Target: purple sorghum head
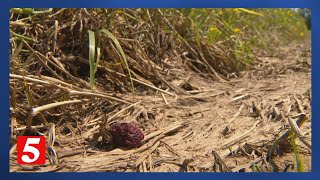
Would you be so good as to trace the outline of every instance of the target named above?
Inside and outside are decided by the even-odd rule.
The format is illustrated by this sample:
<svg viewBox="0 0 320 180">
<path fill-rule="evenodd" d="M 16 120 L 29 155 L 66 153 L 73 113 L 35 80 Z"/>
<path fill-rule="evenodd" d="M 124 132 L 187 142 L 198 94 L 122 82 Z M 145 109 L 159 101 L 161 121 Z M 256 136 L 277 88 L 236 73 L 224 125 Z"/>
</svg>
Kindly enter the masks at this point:
<svg viewBox="0 0 320 180">
<path fill-rule="evenodd" d="M 113 138 L 114 142 L 114 144 L 118 147 L 135 147 L 139 146 L 141 142 L 144 138 L 144 136 L 141 130 L 137 127 L 132 124 L 128 123 L 115 123 L 110 126 L 110 130 L 109 130 Z"/>
</svg>

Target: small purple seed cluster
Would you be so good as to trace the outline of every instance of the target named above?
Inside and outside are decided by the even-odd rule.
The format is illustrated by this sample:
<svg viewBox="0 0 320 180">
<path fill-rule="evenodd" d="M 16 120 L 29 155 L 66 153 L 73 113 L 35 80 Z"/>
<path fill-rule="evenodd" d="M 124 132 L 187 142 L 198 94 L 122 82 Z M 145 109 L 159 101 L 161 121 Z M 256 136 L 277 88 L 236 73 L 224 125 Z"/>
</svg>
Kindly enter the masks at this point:
<svg viewBox="0 0 320 180">
<path fill-rule="evenodd" d="M 115 146 L 120 147 L 128 147 L 133 148 L 139 146 L 141 142 L 144 138 L 144 136 L 141 130 L 137 127 L 132 124 L 128 123 L 115 123 L 110 126 L 110 130 L 109 130 L 113 138 L 113 139 Z"/>
</svg>

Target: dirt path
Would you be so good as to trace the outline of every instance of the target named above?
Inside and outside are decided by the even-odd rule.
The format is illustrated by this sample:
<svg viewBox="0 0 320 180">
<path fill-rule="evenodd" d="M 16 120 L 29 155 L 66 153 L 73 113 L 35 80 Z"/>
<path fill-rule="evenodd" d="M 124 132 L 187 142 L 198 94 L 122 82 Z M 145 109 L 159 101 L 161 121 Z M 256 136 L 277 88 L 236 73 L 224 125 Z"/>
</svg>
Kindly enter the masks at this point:
<svg viewBox="0 0 320 180">
<path fill-rule="evenodd" d="M 58 149 L 60 153 L 60 166 L 43 168 L 42 171 L 149 171 L 165 172 L 192 171 L 251 171 L 250 165 L 254 162 L 265 171 L 267 149 L 278 136 L 289 128 L 287 117 L 298 118 L 294 117 L 300 113 L 299 104 L 302 106 L 302 110 L 307 114 L 308 119 L 300 129 L 307 139 L 311 139 L 310 100 L 311 77 L 310 56 L 302 53 L 305 47 L 297 46 L 296 47 L 282 50 L 282 54 L 277 57 L 260 57 L 251 70 L 247 71 L 241 78 L 234 77 L 228 82 L 214 82 L 209 79 L 200 76 L 182 67 L 176 67 L 167 70 L 168 77 L 172 78 L 171 82 L 182 87 L 188 91 L 189 95 L 174 97 L 167 95 L 155 95 L 135 96 L 134 101 L 142 101 L 136 107 L 142 111 L 145 116 L 136 116 L 137 122 L 144 130 L 146 137 L 144 143 L 140 148 L 131 150 L 116 149 L 106 152 L 91 149 L 84 151 L 84 146 L 77 151 L 67 154 L 68 148 Z M 287 165 L 295 164 L 294 154 L 289 146 L 279 146 L 273 159 L 281 172 Z M 311 151 L 297 139 L 305 171 L 311 171 Z M 219 165 L 224 165 L 213 155 L 212 151 L 216 152 L 228 168 L 223 167 L 219 170 Z M 78 137 L 69 150 L 80 145 L 83 138 Z M 70 140 L 61 141 L 62 144 L 70 144 Z M 285 118 L 281 118 L 280 112 L 284 113 Z"/>
<path fill-rule="evenodd" d="M 302 57 L 300 53 L 303 47 L 295 47 L 295 50 L 284 50 L 285 57 L 263 57 L 257 62 L 255 68 L 251 70 L 242 78 L 235 78 L 227 83 L 218 83 L 199 77 L 195 74 L 185 74 L 187 87 L 193 87 L 192 96 L 180 96 L 177 101 L 170 102 L 168 99 L 170 105 L 153 108 L 160 112 L 158 116 L 165 117 L 163 120 L 156 120 L 157 128 L 163 128 L 177 122 L 181 122 L 186 123 L 186 127 L 174 135 L 164 138 L 164 142 L 170 146 L 172 151 L 167 147 L 163 146 L 158 148 L 158 157 L 174 157 L 175 153 L 180 161 L 186 159 L 193 159 L 189 171 L 210 171 L 213 163 L 212 150 L 216 151 L 223 159 L 226 158 L 226 163 L 232 171 L 240 170 L 241 165 L 245 165 L 255 159 L 256 154 L 249 156 L 252 151 L 247 149 L 253 148 L 258 151 L 254 153 L 264 153 L 265 149 L 262 148 L 287 128 L 288 123 L 287 118 L 283 119 L 274 114 L 274 106 L 284 113 L 286 117 L 299 114 L 295 98 L 300 102 L 305 113 L 310 113 L 310 108 L 309 93 L 311 86 L 310 59 L 307 57 Z M 286 164 L 290 163 L 295 164 L 293 153 L 287 153 L 277 158 L 279 168 L 283 169 Z M 305 155 L 305 171 L 311 170 L 310 151 L 303 145 L 301 146 Z M 174 164 L 167 163 L 164 169 L 161 165 L 154 171 L 177 171 L 179 168 Z M 311 126 L 310 120 L 300 130 L 310 138 Z M 257 111 L 253 113 L 253 102 L 260 108 L 264 117 L 262 118 Z M 230 157 L 230 149 L 235 150 Z M 241 150 L 248 151 L 246 156 Z"/>
</svg>

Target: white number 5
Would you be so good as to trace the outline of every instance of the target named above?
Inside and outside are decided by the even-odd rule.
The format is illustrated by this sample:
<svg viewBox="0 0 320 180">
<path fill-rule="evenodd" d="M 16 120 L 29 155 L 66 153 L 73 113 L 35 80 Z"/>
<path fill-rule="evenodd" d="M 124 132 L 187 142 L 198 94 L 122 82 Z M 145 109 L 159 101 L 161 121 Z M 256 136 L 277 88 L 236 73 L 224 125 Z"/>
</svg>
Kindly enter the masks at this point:
<svg viewBox="0 0 320 180">
<path fill-rule="evenodd" d="M 40 138 L 28 138 L 26 142 L 25 146 L 23 150 L 23 152 L 29 152 L 33 154 L 35 156 L 31 159 L 28 155 L 22 155 L 22 157 L 21 158 L 23 162 L 27 163 L 31 163 L 36 161 L 39 157 L 40 153 L 38 149 L 32 146 L 29 145 L 32 144 L 39 144 L 40 142 Z"/>
</svg>

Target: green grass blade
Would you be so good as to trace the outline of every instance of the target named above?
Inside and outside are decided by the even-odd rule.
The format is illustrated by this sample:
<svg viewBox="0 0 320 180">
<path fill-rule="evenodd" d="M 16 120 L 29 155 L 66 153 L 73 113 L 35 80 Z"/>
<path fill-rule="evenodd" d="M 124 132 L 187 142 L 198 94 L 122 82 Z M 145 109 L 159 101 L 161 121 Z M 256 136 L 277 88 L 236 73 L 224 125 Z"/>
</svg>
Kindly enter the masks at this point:
<svg viewBox="0 0 320 180">
<path fill-rule="evenodd" d="M 94 32 L 89 30 L 88 32 L 89 36 L 89 57 L 90 73 L 90 84 L 92 92 L 94 90 L 95 76 L 95 61 L 94 63 L 95 55 L 95 37 Z"/>
<path fill-rule="evenodd" d="M 99 31 L 102 32 L 106 34 L 114 43 L 116 46 L 116 47 L 120 53 L 127 69 L 129 74 L 130 79 L 132 87 L 132 91 L 134 94 L 134 86 L 131 74 L 131 71 L 128 65 L 128 63 L 126 57 L 122 48 L 118 40 L 117 39 L 112 33 L 105 29 L 103 29 Z"/>
<path fill-rule="evenodd" d="M 25 95 L 27 99 L 29 106 L 30 107 L 34 107 L 35 103 L 32 97 L 30 90 L 30 88 L 26 81 L 24 81 Z"/>
<path fill-rule="evenodd" d="M 255 163 L 253 164 L 252 165 L 253 172 L 261 172 L 261 170 Z"/>
<path fill-rule="evenodd" d="M 252 11 L 248 9 L 242 8 L 238 8 L 239 10 L 250 14 L 261 16 L 263 17 L 264 15 L 260 13 L 253 11 Z"/>
<path fill-rule="evenodd" d="M 32 43 L 36 42 L 31 38 L 23 35 L 21 35 L 12 31 L 10 31 L 11 35 L 23 40 L 29 41 L 30 42 L 34 42 Z"/>
<path fill-rule="evenodd" d="M 296 144 L 295 138 L 294 135 L 291 139 L 291 144 L 293 148 L 295 156 L 297 169 L 298 172 L 302 172 L 305 170 L 303 170 L 304 168 L 303 167 L 302 160 L 300 156 L 298 148 Z"/>
<path fill-rule="evenodd" d="M 100 61 L 101 53 L 101 49 L 99 46 L 97 49 L 97 58 L 94 71 L 94 75 L 97 71 L 97 69 Z"/>
</svg>

